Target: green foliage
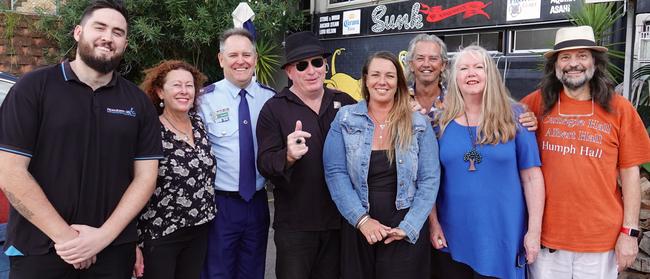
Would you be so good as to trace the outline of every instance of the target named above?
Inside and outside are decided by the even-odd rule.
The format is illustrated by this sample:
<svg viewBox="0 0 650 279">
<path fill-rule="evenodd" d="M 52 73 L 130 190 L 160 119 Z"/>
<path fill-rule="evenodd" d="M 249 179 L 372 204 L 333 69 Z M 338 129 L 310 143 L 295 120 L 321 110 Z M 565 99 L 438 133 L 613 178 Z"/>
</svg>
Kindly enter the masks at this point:
<svg viewBox="0 0 650 279">
<path fill-rule="evenodd" d="M 126 1 L 130 16 L 128 37 L 129 43 L 120 72 L 129 79 L 139 83 L 142 77 L 142 71 L 164 59 L 182 59 L 192 63 L 207 75 L 212 82 L 224 76 L 216 58 L 219 50 L 218 38 L 223 31 L 233 26 L 231 14 L 241 0 L 139 0 L 137 1 Z M 256 14 L 254 22 L 256 27 L 259 44 L 267 51 L 258 57 L 259 65 L 264 65 L 264 70 L 258 70 L 259 76 L 271 77 L 276 70 L 279 57 L 276 53 L 284 37 L 285 30 L 297 30 L 302 26 L 304 19 L 301 11 L 297 10 L 298 0 L 262 0 L 247 2 Z M 82 13 L 89 0 L 69 0 L 61 7 L 58 17 L 43 16 L 37 25 L 38 29 L 59 46 L 60 50 L 59 57 L 73 58 L 75 42 L 71 32 L 79 21 Z M 266 81 L 272 81 L 272 77 Z"/>
<path fill-rule="evenodd" d="M 15 34 L 16 28 L 20 19 L 20 15 L 14 12 L 4 12 L 2 13 L 3 17 L 4 33 L 4 38 L 9 42 L 13 49 L 13 43 L 11 43 L 12 39 L 13 39 Z"/>
<path fill-rule="evenodd" d="M 641 67 L 635 70 L 632 74 L 632 88 L 630 96 L 630 101 L 635 107 L 644 106 L 650 106 L 650 64 Z"/>
<path fill-rule="evenodd" d="M 578 26 L 585 25 L 591 26 L 594 31 L 595 40 L 597 45 L 603 46 L 608 48 L 608 55 L 611 62 L 617 59 L 624 59 L 625 53 L 614 48 L 625 43 L 623 42 L 610 42 L 610 37 L 617 32 L 621 32 L 623 30 L 613 30 L 616 21 L 624 16 L 623 5 L 618 5 L 614 2 L 607 2 L 609 3 L 582 4 L 582 8 L 575 12 L 570 14 L 569 17 L 572 21 L 572 23 Z M 613 63 L 610 63 L 608 69 L 610 77 L 618 84 L 622 81 L 623 71 L 620 67 Z"/>
<path fill-rule="evenodd" d="M 275 80 L 273 76 L 274 71 L 279 68 L 280 64 L 279 60 L 281 55 L 276 54 L 278 50 L 278 45 L 271 43 L 265 39 L 258 39 L 256 46 L 256 50 L 258 55 L 258 59 L 256 69 L 256 77 L 258 81 L 264 84 L 274 84 Z"/>
<path fill-rule="evenodd" d="M 16 30 L 19 24 L 23 19 L 22 15 L 19 14 L 12 11 L 1 12 L 4 27 L 4 31 L 3 38 L 5 40 L 7 48 L 6 53 L 9 55 L 16 55 L 15 43 L 14 39 Z M 14 60 L 10 60 L 10 71 L 12 71 L 17 65 Z"/>
<path fill-rule="evenodd" d="M 650 65 L 644 65 L 634 71 L 632 74 L 631 88 L 629 100 L 636 108 L 639 114 L 650 134 Z M 622 84 L 618 86 L 620 87 L 619 92 L 622 88 Z"/>
</svg>

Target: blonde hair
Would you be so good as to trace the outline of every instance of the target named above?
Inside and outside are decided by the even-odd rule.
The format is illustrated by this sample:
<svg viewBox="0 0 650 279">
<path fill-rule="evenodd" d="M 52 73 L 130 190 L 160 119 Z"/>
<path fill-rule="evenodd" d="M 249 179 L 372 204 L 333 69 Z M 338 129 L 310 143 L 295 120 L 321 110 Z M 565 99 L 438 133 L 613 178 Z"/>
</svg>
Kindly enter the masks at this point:
<svg viewBox="0 0 650 279">
<path fill-rule="evenodd" d="M 457 82 L 458 69 L 457 69 L 460 58 L 466 55 L 474 55 L 483 61 L 484 67 L 486 74 L 486 82 L 482 97 L 481 112 L 477 134 L 477 144 L 496 144 L 500 142 L 504 143 L 515 138 L 516 133 L 517 123 L 516 123 L 512 106 L 514 102 L 511 97 L 509 92 L 502 80 L 499 72 L 494 62 L 485 49 L 476 45 L 471 45 L 461 50 L 457 55 L 454 60 L 449 81 L 448 92 L 445 99 L 444 106 L 444 110 L 440 119 L 440 135 L 442 135 L 450 122 L 459 117 L 465 113 L 465 103 Z"/>
<path fill-rule="evenodd" d="M 387 152 L 387 156 L 392 164 L 395 154 L 394 147 L 404 151 L 410 146 L 412 139 L 412 111 L 409 103 L 410 97 L 404 73 L 397 59 L 391 52 L 381 51 L 375 53 L 368 58 L 362 69 L 362 93 L 364 98 L 368 103 L 370 100 L 370 95 L 366 83 L 370 63 L 375 59 L 384 59 L 389 61 L 395 66 L 397 73 L 397 86 L 393 105 L 388 115 L 388 122 L 389 148 Z"/>
</svg>

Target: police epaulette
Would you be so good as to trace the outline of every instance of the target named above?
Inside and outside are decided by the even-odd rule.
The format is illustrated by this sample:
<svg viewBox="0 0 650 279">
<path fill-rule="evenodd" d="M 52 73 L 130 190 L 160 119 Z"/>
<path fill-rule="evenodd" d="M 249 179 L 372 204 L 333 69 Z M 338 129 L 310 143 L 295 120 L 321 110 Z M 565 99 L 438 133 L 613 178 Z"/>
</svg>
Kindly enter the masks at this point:
<svg viewBox="0 0 650 279">
<path fill-rule="evenodd" d="M 200 92 L 202 94 L 207 94 L 212 93 L 215 89 L 215 84 L 213 84 L 215 83 L 211 84 L 201 89 Z"/>
<path fill-rule="evenodd" d="M 257 82 L 259 86 L 263 88 L 271 91 L 275 94 L 277 93 L 276 90 L 266 85 L 259 82 Z"/>
</svg>

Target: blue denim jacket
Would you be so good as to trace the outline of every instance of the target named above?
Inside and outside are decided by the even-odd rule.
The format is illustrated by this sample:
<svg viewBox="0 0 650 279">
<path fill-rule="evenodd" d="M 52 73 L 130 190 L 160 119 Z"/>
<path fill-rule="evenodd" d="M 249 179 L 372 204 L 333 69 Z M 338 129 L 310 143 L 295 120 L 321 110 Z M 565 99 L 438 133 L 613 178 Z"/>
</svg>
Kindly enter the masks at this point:
<svg viewBox="0 0 650 279">
<path fill-rule="evenodd" d="M 357 104 L 346 106 L 340 109 L 331 125 L 324 147 L 323 157 L 326 181 L 333 200 L 344 218 L 354 226 L 361 216 L 369 212 L 368 189 L 368 170 L 372 146 L 372 138 L 375 127 L 368 114 L 366 101 L 362 101 Z M 407 234 L 407 241 L 415 243 L 419 237 L 419 233 L 435 202 L 440 182 L 440 171 L 437 140 L 433 133 L 432 128 L 426 117 L 414 111 L 413 116 L 413 135 L 410 147 L 405 150 L 397 149 L 393 163 L 397 163 L 397 192 L 395 204 L 397 210 L 409 208 L 405 217 L 398 226 Z"/>
</svg>

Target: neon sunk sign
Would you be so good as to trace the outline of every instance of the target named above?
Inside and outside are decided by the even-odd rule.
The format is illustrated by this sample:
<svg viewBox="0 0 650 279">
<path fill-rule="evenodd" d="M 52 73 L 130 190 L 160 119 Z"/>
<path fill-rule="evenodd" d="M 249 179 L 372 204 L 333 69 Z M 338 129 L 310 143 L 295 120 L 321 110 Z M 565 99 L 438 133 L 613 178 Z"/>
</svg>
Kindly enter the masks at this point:
<svg viewBox="0 0 650 279">
<path fill-rule="evenodd" d="M 419 14 L 420 8 L 420 3 L 414 3 L 411 9 L 410 15 L 406 13 L 407 14 L 394 15 L 396 14 L 386 15 L 387 9 L 386 5 L 379 5 L 375 7 L 371 14 L 371 17 L 373 24 L 371 28 L 372 32 L 379 33 L 396 29 L 398 30 L 421 29 L 423 26 L 423 16 Z"/>
<path fill-rule="evenodd" d="M 465 3 L 449 7 L 445 9 L 440 5 L 431 6 L 421 2 L 416 2 L 411 6 L 410 13 L 405 13 L 403 9 L 400 14 L 400 12 L 389 13 L 386 5 L 378 5 L 372 10 L 371 17 L 373 24 L 370 29 L 374 33 L 379 33 L 396 30 L 398 31 L 405 30 L 418 30 L 424 28 L 424 15 L 427 23 L 436 23 L 456 15 L 463 14 L 463 19 L 467 19 L 477 15 L 479 15 L 491 20 L 491 15 L 483 9 L 493 4 L 492 0 L 488 2 L 478 1 L 470 1 Z"/>
</svg>

